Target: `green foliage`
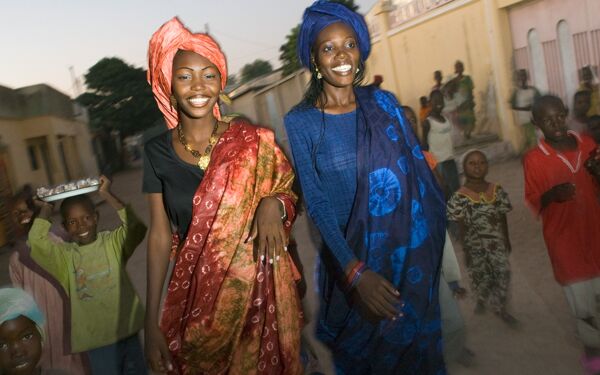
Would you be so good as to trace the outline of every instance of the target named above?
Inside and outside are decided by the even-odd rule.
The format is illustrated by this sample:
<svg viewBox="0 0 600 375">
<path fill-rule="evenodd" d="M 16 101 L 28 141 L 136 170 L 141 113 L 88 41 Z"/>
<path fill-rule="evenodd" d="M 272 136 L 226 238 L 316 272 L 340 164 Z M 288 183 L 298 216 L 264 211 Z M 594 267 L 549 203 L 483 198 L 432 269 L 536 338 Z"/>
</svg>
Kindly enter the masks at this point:
<svg viewBox="0 0 600 375">
<path fill-rule="evenodd" d="M 279 47 L 280 54 L 279 58 L 282 63 L 282 75 L 285 76 L 290 74 L 302 68 L 302 66 L 297 56 L 297 40 L 300 27 L 300 23 L 298 25 L 291 29 L 289 34 L 286 36 L 286 40 L 284 44 Z M 354 2 L 354 0 L 329 0 L 332 2 L 341 3 L 353 11 L 357 11 L 359 7 Z"/>
<path fill-rule="evenodd" d="M 253 62 L 245 65 L 241 68 L 241 83 L 244 83 L 268 73 L 272 72 L 273 68 L 270 62 L 258 59 Z"/>
<path fill-rule="evenodd" d="M 227 80 L 227 85 L 229 86 L 233 86 L 237 84 L 238 82 L 237 76 L 235 75 L 228 75 Z"/>
<path fill-rule="evenodd" d="M 286 42 L 279 48 L 280 54 L 279 59 L 283 63 L 282 70 L 282 75 L 286 76 L 296 71 L 302 67 L 297 55 L 296 47 L 297 45 L 297 41 L 300 25 L 298 25 L 291 29 L 290 33 L 286 37 Z"/>
<path fill-rule="evenodd" d="M 119 130 L 125 136 L 148 129 L 162 116 L 153 97 L 150 87 L 146 80 L 146 71 L 128 64 L 120 59 L 114 58 L 103 58 L 90 68 L 85 75 L 85 81 L 88 91 L 78 97 L 77 101 L 88 109 L 90 116 L 90 124 L 94 129 Z"/>
</svg>

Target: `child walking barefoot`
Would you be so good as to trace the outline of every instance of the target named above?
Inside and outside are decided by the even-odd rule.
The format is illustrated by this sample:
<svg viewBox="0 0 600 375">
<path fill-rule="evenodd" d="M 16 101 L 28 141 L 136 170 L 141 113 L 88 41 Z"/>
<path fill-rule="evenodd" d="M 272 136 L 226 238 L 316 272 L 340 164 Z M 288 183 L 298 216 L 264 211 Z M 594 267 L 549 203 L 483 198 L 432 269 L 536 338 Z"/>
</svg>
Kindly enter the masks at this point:
<svg viewBox="0 0 600 375">
<path fill-rule="evenodd" d="M 477 300 L 476 313 L 484 313 L 486 306 L 490 307 L 504 322 L 511 326 L 515 326 L 518 322 L 512 315 L 507 312 L 507 295 L 510 279 L 510 270 L 508 257 L 511 250 L 506 215 L 512 208 L 508 195 L 500 185 L 488 182 L 485 178 L 488 171 L 488 162 L 484 153 L 478 150 L 467 151 L 463 158 L 463 166 L 466 182 L 450 199 L 447 206 L 449 220 L 458 222 L 459 234 L 466 256 L 467 269 L 471 280 L 473 290 Z"/>
</svg>

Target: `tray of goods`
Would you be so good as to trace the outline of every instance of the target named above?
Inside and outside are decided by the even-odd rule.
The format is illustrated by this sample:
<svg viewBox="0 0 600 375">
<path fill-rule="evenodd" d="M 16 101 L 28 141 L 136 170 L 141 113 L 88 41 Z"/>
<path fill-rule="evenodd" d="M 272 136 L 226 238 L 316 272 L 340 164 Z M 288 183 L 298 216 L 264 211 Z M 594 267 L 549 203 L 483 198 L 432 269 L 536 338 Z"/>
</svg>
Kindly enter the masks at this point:
<svg viewBox="0 0 600 375">
<path fill-rule="evenodd" d="M 37 197 L 43 201 L 50 202 L 67 198 L 72 196 L 90 193 L 99 190 L 100 182 L 99 178 L 91 177 L 89 178 L 82 179 L 49 187 L 41 187 L 37 189 Z"/>
</svg>

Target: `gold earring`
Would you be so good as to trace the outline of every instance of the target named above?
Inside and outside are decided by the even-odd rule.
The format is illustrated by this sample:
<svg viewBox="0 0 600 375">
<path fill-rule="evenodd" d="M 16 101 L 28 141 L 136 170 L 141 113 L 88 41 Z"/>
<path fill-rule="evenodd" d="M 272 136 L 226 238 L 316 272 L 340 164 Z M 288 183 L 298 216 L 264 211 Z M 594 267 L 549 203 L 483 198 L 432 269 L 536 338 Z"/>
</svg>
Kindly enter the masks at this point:
<svg viewBox="0 0 600 375">
<path fill-rule="evenodd" d="M 320 79 L 318 80 L 322 79 L 322 75 L 320 71 L 319 71 L 317 67 L 315 68 L 317 79 Z"/>
<path fill-rule="evenodd" d="M 314 65 L 317 79 L 322 79 L 322 75 L 319 70 L 315 60 L 314 56 L 312 56 L 311 59 L 312 64 Z"/>
</svg>

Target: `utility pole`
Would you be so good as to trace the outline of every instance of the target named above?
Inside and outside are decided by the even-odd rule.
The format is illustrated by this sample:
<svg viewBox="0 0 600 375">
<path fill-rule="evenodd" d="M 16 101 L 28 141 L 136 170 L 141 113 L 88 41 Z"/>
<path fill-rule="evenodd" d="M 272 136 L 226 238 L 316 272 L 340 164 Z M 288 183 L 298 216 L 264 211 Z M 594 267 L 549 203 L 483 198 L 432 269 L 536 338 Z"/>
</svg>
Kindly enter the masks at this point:
<svg viewBox="0 0 600 375">
<path fill-rule="evenodd" d="M 72 84 L 72 89 L 74 96 L 75 97 L 76 97 L 80 96 L 83 92 L 83 88 L 81 82 L 82 81 L 78 78 L 76 74 L 73 66 L 69 66 L 69 71 L 71 76 Z"/>
</svg>

